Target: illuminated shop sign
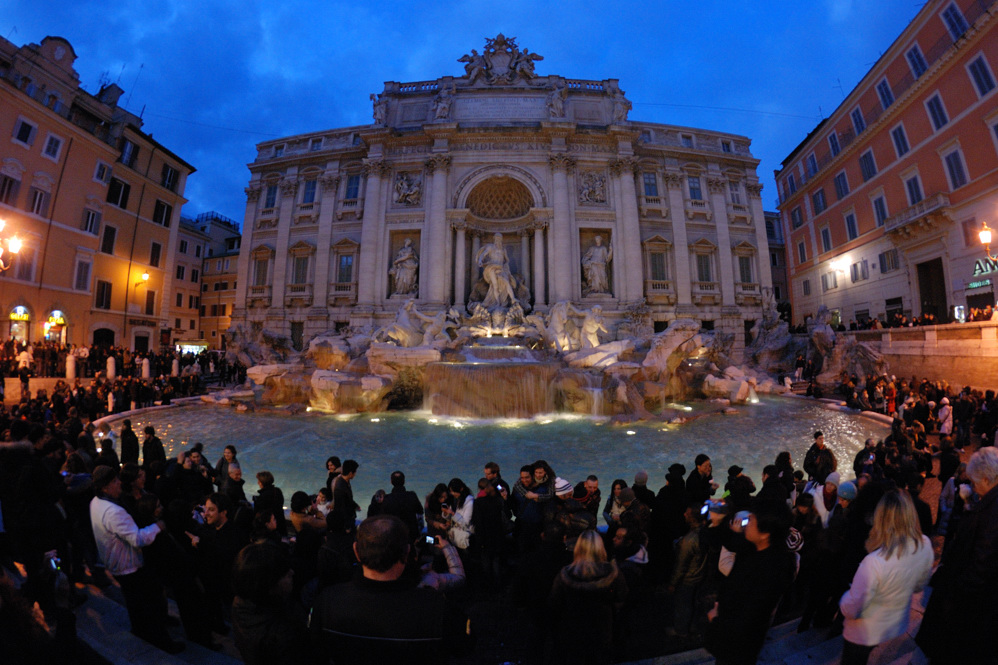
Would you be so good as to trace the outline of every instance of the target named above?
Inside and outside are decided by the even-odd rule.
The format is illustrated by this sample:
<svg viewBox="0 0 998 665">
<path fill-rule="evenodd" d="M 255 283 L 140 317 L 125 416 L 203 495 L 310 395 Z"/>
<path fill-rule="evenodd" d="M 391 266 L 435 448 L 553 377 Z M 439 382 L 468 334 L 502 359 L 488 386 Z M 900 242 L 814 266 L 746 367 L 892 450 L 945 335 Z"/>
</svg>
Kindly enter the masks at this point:
<svg viewBox="0 0 998 665">
<path fill-rule="evenodd" d="M 48 318 L 48 323 L 52 326 L 65 326 L 66 324 L 64 313 L 58 310 L 56 310 L 51 312 Z"/>
<path fill-rule="evenodd" d="M 13 308 L 9 315 L 9 319 L 13 321 L 30 321 L 30 315 L 26 307 L 22 306 L 18 306 Z"/>
<path fill-rule="evenodd" d="M 966 289 L 974 289 L 986 287 L 992 285 L 991 279 L 980 280 L 971 282 L 966 285 Z"/>
<path fill-rule="evenodd" d="M 978 259 L 975 263 L 973 274 L 975 277 L 982 274 L 987 274 L 993 272 L 998 271 L 998 262 L 988 259 Z"/>
</svg>

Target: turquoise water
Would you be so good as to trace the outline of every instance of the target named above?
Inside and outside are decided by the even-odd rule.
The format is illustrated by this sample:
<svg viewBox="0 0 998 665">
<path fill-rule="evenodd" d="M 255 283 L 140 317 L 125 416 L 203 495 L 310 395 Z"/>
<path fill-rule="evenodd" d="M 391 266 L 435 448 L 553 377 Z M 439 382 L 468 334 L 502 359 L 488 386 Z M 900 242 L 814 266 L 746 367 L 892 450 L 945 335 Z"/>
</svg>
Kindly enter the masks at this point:
<svg viewBox="0 0 998 665">
<path fill-rule="evenodd" d="M 852 457 L 868 437 L 884 438 L 889 428 L 864 418 L 822 408 L 815 402 L 785 398 L 763 398 L 759 403 L 736 407 L 737 414 L 709 413 L 720 408 L 712 403 L 693 404 L 693 414 L 706 414 L 685 425 L 650 423 L 618 425 L 581 418 L 554 417 L 520 421 L 474 423 L 419 413 L 398 412 L 344 417 L 311 413 L 297 416 L 262 413 L 241 413 L 223 407 L 197 406 L 158 410 L 131 418 L 136 432 L 152 423 L 170 454 L 203 441 L 207 457 L 214 465 L 226 443 L 236 445 L 249 496 L 255 492 L 255 472 L 269 469 L 288 500 L 294 491 L 316 492 L 326 481 L 325 459 L 332 455 L 356 459 L 361 466 L 353 484 L 356 501 L 365 509 L 377 488 L 390 489 L 389 474 L 398 468 L 406 473 L 408 487 L 423 497 L 436 484 L 457 476 L 474 488 L 486 462 L 494 461 L 501 465 L 503 478 L 515 482 L 520 466 L 545 458 L 559 475 L 575 483 L 592 473 L 597 474 L 605 497 L 615 477 L 631 481 L 640 468 L 649 472 L 649 487 L 657 491 L 670 464 L 680 462 L 692 471 L 694 457 L 702 451 L 712 457 L 715 479 L 723 485 L 728 467 L 737 463 L 760 485 L 761 471 L 782 450 L 789 450 L 798 469 L 817 429 L 822 430 L 845 478 L 852 477 Z"/>
</svg>

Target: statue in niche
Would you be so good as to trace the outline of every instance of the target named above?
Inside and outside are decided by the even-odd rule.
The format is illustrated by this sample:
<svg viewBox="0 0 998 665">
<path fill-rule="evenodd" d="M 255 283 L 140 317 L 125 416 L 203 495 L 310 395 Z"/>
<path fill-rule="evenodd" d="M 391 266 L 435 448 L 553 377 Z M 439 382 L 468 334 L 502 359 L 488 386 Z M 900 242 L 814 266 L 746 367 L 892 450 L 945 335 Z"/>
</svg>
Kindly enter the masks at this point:
<svg viewBox="0 0 998 665">
<path fill-rule="evenodd" d="M 448 118 L 450 114 L 450 109 L 452 101 L 452 92 L 445 87 L 443 87 L 433 101 L 433 109 L 435 120 L 444 120 Z"/>
<path fill-rule="evenodd" d="M 472 49 L 471 54 L 465 54 L 457 61 L 465 63 L 465 70 L 469 85 L 473 83 L 481 75 L 485 72 L 486 62 L 483 56 L 479 54 L 475 49 Z"/>
<path fill-rule="evenodd" d="M 419 258 L 413 246 L 411 238 L 406 238 L 402 247 L 396 255 L 389 273 L 393 280 L 393 290 L 392 295 L 410 295 L 418 292 L 417 272 L 419 264 Z"/>
<path fill-rule="evenodd" d="M 596 171 L 585 171 L 581 177 L 581 182 L 579 190 L 579 199 L 580 203 L 606 203 L 607 199 L 606 192 L 606 179 L 604 173 Z"/>
<path fill-rule="evenodd" d="M 482 304 L 488 311 L 500 307 L 508 307 L 517 302 L 515 294 L 514 280 L 509 267 L 509 258 L 503 243 L 502 233 L 495 233 L 493 242 L 483 245 L 476 256 L 476 263 L 482 270 L 482 277 L 488 285 L 488 291 Z"/>
<path fill-rule="evenodd" d="M 373 104 L 373 116 L 376 125 L 383 126 L 387 125 L 387 119 L 388 105 L 387 101 L 380 96 L 373 93 L 370 93 L 370 98 Z"/>
<path fill-rule="evenodd" d="M 401 172 L 396 175 L 395 189 L 393 201 L 398 204 L 408 206 L 418 206 L 421 202 L 421 183 L 419 179 L 412 177 L 410 173 L 406 172 Z"/>
<path fill-rule="evenodd" d="M 594 243 L 587 251 L 582 260 L 582 265 L 585 282 L 584 295 L 603 294 L 610 294 L 608 279 L 608 265 L 613 256 L 612 245 L 603 246 L 602 236 L 598 235 L 594 239 Z"/>
<path fill-rule="evenodd" d="M 580 348 L 584 350 L 598 347 L 601 343 L 599 337 L 599 332 L 609 333 L 602 315 L 602 309 L 600 305 L 595 305 L 588 310 L 579 310 L 569 303 L 568 307 L 572 314 L 583 317 L 583 321 L 580 328 Z"/>
<path fill-rule="evenodd" d="M 565 101 L 567 97 L 567 90 L 563 85 L 552 90 L 547 99 L 546 105 L 550 118 L 565 118 Z"/>
</svg>

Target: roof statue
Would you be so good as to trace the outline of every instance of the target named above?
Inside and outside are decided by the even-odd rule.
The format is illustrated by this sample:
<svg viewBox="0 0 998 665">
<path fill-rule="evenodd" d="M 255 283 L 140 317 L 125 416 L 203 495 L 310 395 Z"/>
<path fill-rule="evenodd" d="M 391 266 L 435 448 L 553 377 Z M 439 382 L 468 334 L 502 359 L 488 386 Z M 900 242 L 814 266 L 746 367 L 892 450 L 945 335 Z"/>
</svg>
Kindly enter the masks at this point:
<svg viewBox="0 0 998 665">
<path fill-rule="evenodd" d="M 486 38 L 486 44 L 481 55 L 474 48 L 470 54 L 463 55 L 457 62 L 465 63 L 465 75 L 468 85 L 472 85 L 481 77 L 488 85 L 509 85 L 521 80 L 529 84 L 536 76 L 534 69 L 536 61 L 543 60 L 543 56 L 531 52 L 525 48 L 521 50 L 514 38 L 507 38 L 500 32 L 494 39 Z"/>
</svg>

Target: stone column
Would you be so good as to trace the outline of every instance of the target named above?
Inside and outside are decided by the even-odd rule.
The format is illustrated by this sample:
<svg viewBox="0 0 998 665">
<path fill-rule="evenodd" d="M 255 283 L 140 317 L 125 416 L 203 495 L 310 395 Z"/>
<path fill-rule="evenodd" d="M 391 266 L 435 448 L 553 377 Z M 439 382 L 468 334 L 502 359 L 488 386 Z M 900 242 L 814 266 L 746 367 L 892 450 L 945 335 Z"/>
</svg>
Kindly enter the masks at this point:
<svg viewBox="0 0 998 665">
<path fill-rule="evenodd" d="M 686 308 L 686 313 L 694 311 L 691 295 L 691 269 L 689 252 L 688 248 L 689 244 L 686 226 L 685 201 L 682 190 L 683 184 L 682 174 L 676 173 L 666 173 L 662 176 L 668 188 L 669 216 L 672 223 L 673 237 L 673 278 L 674 286 L 677 297 L 677 306 Z"/>
<path fill-rule="evenodd" d="M 313 290 L 313 307 L 325 309 L 327 304 L 328 287 L 330 282 L 329 271 L 332 231 L 335 208 L 337 187 L 341 178 L 337 175 L 326 174 L 319 179 L 322 189 L 318 223 L 319 227 L 317 242 Z"/>
<path fill-rule="evenodd" d="M 521 240 L 521 254 L 520 265 L 522 279 L 525 285 L 530 285 L 530 256 L 529 251 L 530 247 L 529 238 L 529 232 L 526 228 L 518 232 Z"/>
<path fill-rule="evenodd" d="M 278 222 L 278 233 L 274 264 L 271 309 L 284 309 L 284 296 L 288 259 L 288 251 L 291 225 L 292 226 L 296 194 L 299 185 L 296 174 L 291 174 L 282 181 L 280 185 L 281 198 Z M 280 333 L 285 333 L 286 329 L 282 329 Z"/>
<path fill-rule="evenodd" d="M 390 172 L 391 166 L 383 160 L 370 160 L 365 165 L 367 172 L 367 189 L 371 189 L 371 207 L 367 222 L 362 227 L 358 273 L 358 310 L 372 312 L 376 301 L 376 287 L 379 281 L 378 274 L 381 267 L 378 263 L 380 245 L 387 240 L 384 237 L 384 220 L 380 210 L 382 198 L 381 194 L 383 178 Z M 384 295 L 377 295 L 377 302 L 381 301 Z"/>
<path fill-rule="evenodd" d="M 634 179 L 637 162 L 636 158 L 628 157 L 611 162 L 611 171 L 619 179 L 620 197 L 618 208 L 622 214 L 618 220 L 617 229 L 621 236 L 614 241 L 614 253 L 615 261 L 621 261 L 623 268 L 617 272 L 623 277 L 624 284 L 618 285 L 617 298 L 623 301 L 635 301 L 643 299 L 643 268 L 637 196 Z"/>
<path fill-rule="evenodd" d="M 244 317 L 248 290 L 252 282 L 250 271 L 251 262 L 250 253 L 253 248 L 253 238 L 257 205 L 262 189 L 258 182 L 252 184 L 244 190 L 247 196 L 247 201 L 242 228 L 245 251 L 240 252 L 237 262 L 237 278 L 238 286 L 234 308 L 243 312 Z"/>
<path fill-rule="evenodd" d="M 550 301 L 555 302 L 572 299 L 573 292 L 572 277 L 574 273 L 572 269 L 573 262 L 570 258 L 562 260 L 554 259 L 555 255 L 574 257 L 572 249 L 572 230 L 568 181 L 568 174 L 574 170 L 575 160 L 566 154 L 558 153 L 548 158 L 553 173 L 554 193 L 553 201 L 554 205 L 551 233 L 551 245 L 553 262 Z"/>
<path fill-rule="evenodd" d="M 457 307 L 459 311 L 464 312 L 466 293 L 466 279 L 468 272 L 466 252 L 466 224 L 463 220 L 454 222 L 453 227 L 456 233 L 454 267 L 454 303 Z"/>
<path fill-rule="evenodd" d="M 539 220 L 535 223 L 534 230 L 534 239 L 533 256 L 534 268 L 533 272 L 534 282 L 534 304 L 535 308 L 542 306 L 547 304 L 545 284 L 546 279 L 545 264 L 545 229 L 546 221 Z"/>
<path fill-rule="evenodd" d="M 440 154 L 431 157 L 424 162 L 428 173 L 432 175 L 431 181 L 428 213 L 424 225 L 426 233 L 421 244 L 420 275 L 421 289 L 424 298 L 430 305 L 444 306 L 448 303 L 445 291 L 447 266 L 450 258 L 447 253 L 446 187 L 451 159 L 450 155 Z"/>
<path fill-rule="evenodd" d="M 471 267 L 472 285 L 476 282 L 478 273 L 477 258 L 481 245 L 481 232 L 473 229 L 472 234 L 472 244 Z"/>
<path fill-rule="evenodd" d="M 65 378 L 69 381 L 75 380 L 76 376 L 76 363 L 77 359 L 76 356 L 71 353 L 68 353 L 66 359 L 66 367 Z"/>
<path fill-rule="evenodd" d="M 747 195 L 749 199 L 753 225 L 755 230 L 757 252 L 756 259 L 757 281 L 762 289 L 772 288 L 772 273 L 768 251 L 768 240 L 766 232 L 765 218 L 761 198 L 762 184 L 750 183 L 746 185 Z"/>
<path fill-rule="evenodd" d="M 710 194 L 714 222 L 717 229 L 719 274 L 718 279 L 720 283 L 722 298 L 722 307 L 732 307 L 736 305 L 735 296 L 735 279 L 732 250 L 727 213 L 727 204 L 725 196 L 727 182 L 724 178 L 707 177 L 707 184 Z"/>
</svg>

